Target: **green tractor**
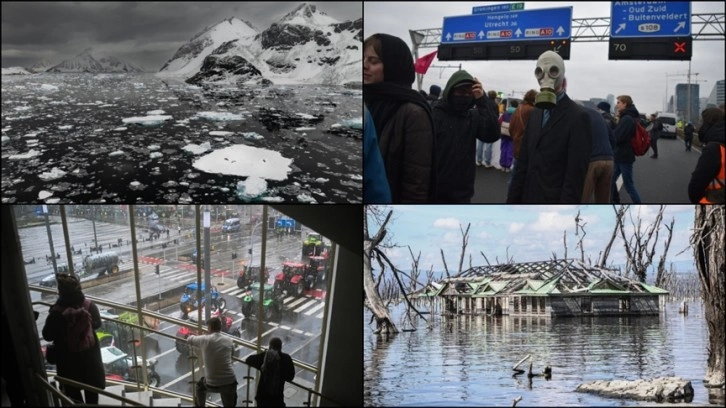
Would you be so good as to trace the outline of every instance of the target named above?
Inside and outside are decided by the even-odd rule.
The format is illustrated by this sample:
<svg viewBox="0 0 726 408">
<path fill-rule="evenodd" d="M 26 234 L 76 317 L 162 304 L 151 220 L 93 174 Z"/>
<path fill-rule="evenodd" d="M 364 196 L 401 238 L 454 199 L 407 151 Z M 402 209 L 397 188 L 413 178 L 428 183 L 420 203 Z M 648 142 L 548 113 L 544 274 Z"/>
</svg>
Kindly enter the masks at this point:
<svg viewBox="0 0 726 408">
<path fill-rule="evenodd" d="M 280 317 L 283 309 L 281 297 L 277 296 L 274 289 L 274 285 L 264 284 L 263 317 L 266 320 L 270 320 L 276 317 Z M 258 305 L 260 294 L 260 282 L 256 282 L 250 285 L 250 290 L 246 292 L 242 300 L 242 312 L 246 318 L 251 318 L 257 314 Z"/>
<path fill-rule="evenodd" d="M 139 339 L 138 332 L 133 328 L 122 323 L 138 324 L 138 314 L 130 312 L 124 312 L 119 315 L 116 315 L 104 310 L 100 312 L 101 316 L 109 319 L 102 319 L 102 323 L 100 328 L 96 332 L 101 347 L 115 346 L 120 348 L 127 353 L 132 353 L 132 345 L 129 341 L 135 338 Z M 143 326 L 155 329 L 158 329 L 159 323 L 158 319 L 146 316 L 143 321 Z"/>
<path fill-rule="evenodd" d="M 322 254 L 325 248 L 325 244 L 323 238 L 321 234 L 314 233 L 310 233 L 303 242 L 302 253 L 302 257 L 318 256 Z"/>
</svg>

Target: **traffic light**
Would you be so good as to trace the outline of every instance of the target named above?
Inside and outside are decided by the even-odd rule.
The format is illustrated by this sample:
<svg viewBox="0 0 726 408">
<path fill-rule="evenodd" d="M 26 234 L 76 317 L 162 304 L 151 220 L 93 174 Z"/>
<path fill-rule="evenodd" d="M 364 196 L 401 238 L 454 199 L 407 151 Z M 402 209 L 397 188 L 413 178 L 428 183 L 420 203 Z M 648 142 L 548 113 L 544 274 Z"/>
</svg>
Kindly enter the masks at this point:
<svg viewBox="0 0 726 408">
<path fill-rule="evenodd" d="M 239 255 L 235 252 L 233 252 L 232 255 L 232 259 L 236 259 L 238 256 Z"/>
<path fill-rule="evenodd" d="M 160 265 L 156 264 L 158 265 L 155 265 L 155 274 L 160 275 Z"/>
</svg>

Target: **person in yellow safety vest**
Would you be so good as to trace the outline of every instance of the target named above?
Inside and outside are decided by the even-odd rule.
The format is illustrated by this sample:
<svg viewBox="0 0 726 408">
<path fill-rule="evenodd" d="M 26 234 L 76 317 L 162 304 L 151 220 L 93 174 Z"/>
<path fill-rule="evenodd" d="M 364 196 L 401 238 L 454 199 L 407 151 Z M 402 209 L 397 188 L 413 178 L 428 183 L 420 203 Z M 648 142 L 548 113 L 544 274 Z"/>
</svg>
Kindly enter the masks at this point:
<svg viewBox="0 0 726 408">
<path fill-rule="evenodd" d="M 726 191 L 725 187 L 726 181 L 725 171 L 726 165 L 726 141 L 724 119 L 724 111 L 717 108 L 708 108 L 702 112 L 702 123 L 699 129 L 699 137 L 705 146 L 691 177 L 688 188 L 689 199 L 693 203 L 709 204 L 724 203 L 726 199 Z"/>
</svg>

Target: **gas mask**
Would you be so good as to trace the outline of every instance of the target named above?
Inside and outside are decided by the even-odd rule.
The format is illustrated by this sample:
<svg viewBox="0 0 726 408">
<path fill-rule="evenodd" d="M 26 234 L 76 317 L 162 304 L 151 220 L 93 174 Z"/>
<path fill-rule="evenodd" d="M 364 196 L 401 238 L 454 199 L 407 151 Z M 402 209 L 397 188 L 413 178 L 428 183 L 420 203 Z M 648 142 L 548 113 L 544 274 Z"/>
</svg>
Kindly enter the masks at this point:
<svg viewBox="0 0 726 408">
<path fill-rule="evenodd" d="M 544 109 L 553 109 L 556 105 L 556 90 L 562 86 L 564 79 L 565 69 L 564 62 L 560 55 L 552 51 L 546 51 L 540 55 L 537 61 L 537 66 L 534 73 L 540 85 L 540 92 L 535 99 L 535 106 Z"/>
</svg>

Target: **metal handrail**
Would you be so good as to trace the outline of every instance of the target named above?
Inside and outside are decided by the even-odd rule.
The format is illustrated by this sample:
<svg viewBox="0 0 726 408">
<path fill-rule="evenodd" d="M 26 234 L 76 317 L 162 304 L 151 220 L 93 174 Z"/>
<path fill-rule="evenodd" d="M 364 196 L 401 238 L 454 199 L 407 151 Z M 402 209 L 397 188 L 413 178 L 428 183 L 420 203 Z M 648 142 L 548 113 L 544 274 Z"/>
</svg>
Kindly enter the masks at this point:
<svg viewBox="0 0 726 408">
<path fill-rule="evenodd" d="M 76 403 L 64 394 L 58 389 L 49 383 L 40 373 L 35 373 L 36 378 L 41 385 L 41 386 L 45 388 L 49 391 L 57 398 L 61 399 L 65 403 L 69 405 L 73 405 Z"/>
<path fill-rule="evenodd" d="M 123 402 L 130 405 L 137 406 L 146 406 L 139 402 L 117 395 L 96 387 L 87 384 L 63 377 L 56 375 L 54 377 L 56 381 L 64 384 L 103 395 Z M 71 405 L 79 405 L 68 398 L 68 397 L 59 390 L 55 390 L 59 395 L 57 395 L 71 403 Z M 56 389 L 47 382 L 40 374 L 35 374 L 39 379 L 53 389 Z"/>
</svg>

